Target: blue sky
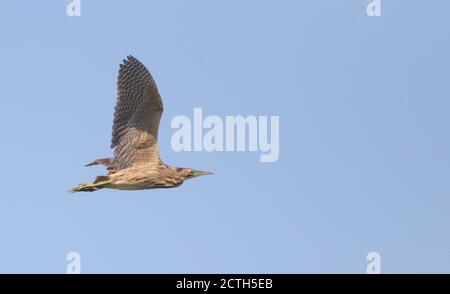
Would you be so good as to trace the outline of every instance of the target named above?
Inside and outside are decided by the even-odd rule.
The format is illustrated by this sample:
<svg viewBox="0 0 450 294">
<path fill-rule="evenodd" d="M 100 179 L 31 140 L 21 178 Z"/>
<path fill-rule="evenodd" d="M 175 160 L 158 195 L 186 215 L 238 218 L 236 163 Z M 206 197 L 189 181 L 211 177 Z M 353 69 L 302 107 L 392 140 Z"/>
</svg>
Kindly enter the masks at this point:
<svg viewBox="0 0 450 294">
<path fill-rule="evenodd" d="M 2 156 L 0 206 L 0 273 L 65 273 L 68 253 L 75 250 L 81 254 L 81 271 L 90 273 L 365 273 L 367 253 L 380 252 L 382 273 L 450 273 L 450 93 L 448 80 L 450 75 L 450 2 L 445 0 L 425 1 L 382 1 L 382 16 L 367 17 L 365 0 L 283 1 L 131 1 L 81 0 L 81 17 L 66 16 L 66 1 L 4 1 L 0 2 L 1 66 L 0 151 Z M 95 158 L 111 155 L 109 147 L 118 65 L 129 53 L 140 59 L 152 72 L 165 103 L 159 138 L 161 158 L 169 164 L 213 171 L 215 176 L 192 179 L 176 189 L 137 191 L 100 190 L 94 193 L 69 194 L 66 189 L 104 173 L 102 168 L 82 166 Z M 260 163 L 258 152 L 174 152 L 171 147 L 171 119 L 179 114 L 193 118 L 193 107 L 202 107 L 204 115 L 280 116 L 280 159 L 275 163 Z"/>
</svg>

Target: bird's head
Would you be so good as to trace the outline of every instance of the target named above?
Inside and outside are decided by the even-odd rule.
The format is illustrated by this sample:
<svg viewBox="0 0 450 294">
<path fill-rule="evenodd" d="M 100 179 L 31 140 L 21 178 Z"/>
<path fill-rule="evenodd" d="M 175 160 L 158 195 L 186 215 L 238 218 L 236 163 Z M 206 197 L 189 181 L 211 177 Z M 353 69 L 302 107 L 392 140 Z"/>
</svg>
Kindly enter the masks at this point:
<svg viewBox="0 0 450 294">
<path fill-rule="evenodd" d="M 208 171 L 201 171 L 192 169 L 191 168 L 187 178 L 193 178 L 198 176 L 209 175 L 213 175 L 213 173 Z"/>
</svg>

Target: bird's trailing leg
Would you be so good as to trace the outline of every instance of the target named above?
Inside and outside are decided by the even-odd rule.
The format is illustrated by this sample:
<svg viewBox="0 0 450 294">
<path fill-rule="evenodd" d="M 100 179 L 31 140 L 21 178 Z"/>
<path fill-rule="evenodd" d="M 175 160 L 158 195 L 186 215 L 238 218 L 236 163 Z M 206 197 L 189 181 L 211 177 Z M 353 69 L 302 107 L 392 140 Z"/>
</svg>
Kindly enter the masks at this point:
<svg viewBox="0 0 450 294">
<path fill-rule="evenodd" d="M 76 192 L 92 192 L 97 190 L 101 188 L 99 187 L 94 184 L 84 183 L 82 183 L 77 186 L 73 188 L 72 188 L 68 191 L 73 193 Z"/>
<path fill-rule="evenodd" d="M 95 183 L 82 183 L 75 187 L 68 191 L 72 193 L 77 192 L 92 192 L 106 187 L 105 185 L 111 182 L 107 176 L 98 176 L 94 182 Z"/>
</svg>

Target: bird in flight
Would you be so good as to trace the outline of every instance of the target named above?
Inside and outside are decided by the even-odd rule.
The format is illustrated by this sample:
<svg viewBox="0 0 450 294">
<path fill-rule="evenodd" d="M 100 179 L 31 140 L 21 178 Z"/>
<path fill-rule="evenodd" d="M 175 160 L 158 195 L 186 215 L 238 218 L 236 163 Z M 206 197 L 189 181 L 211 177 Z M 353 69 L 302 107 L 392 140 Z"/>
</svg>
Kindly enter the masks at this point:
<svg viewBox="0 0 450 294">
<path fill-rule="evenodd" d="M 107 167 L 107 175 L 97 177 L 93 183 L 82 183 L 68 191 L 73 192 L 90 192 L 105 188 L 125 190 L 137 190 L 157 188 L 168 188 L 180 186 L 185 180 L 199 176 L 213 174 L 206 171 L 201 171 L 188 168 L 173 167 L 163 163 L 160 159 L 157 142 L 160 120 L 163 110 L 163 103 L 155 82 L 146 67 L 138 60 L 130 55 L 120 66 L 117 84 L 118 94 L 115 109 L 112 131 L 112 141 L 111 148 L 114 148 L 114 157 L 98 159 L 85 166 L 91 166 L 101 164 Z"/>
</svg>

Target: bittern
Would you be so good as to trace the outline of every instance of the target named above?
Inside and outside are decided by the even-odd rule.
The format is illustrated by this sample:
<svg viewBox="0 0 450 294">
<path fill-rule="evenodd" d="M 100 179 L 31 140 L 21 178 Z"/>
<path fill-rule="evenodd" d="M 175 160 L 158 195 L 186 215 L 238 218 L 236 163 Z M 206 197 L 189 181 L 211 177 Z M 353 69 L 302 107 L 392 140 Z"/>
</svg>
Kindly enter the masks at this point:
<svg viewBox="0 0 450 294">
<path fill-rule="evenodd" d="M 115 148 L 113 158 L 97 159 L 85 166 L 89 166 L 101 164 L 107 167 L 107 175 L 97 177 L 93 183 L 82 183 L 68 191 L 71 192 L 94 191 L 104 188 L 127 190 L 137 190 L 157 188 L 168 188 L 180 186 L 185 180 L 199 176 L 213 174 L 206 171 L 201 171 L 188 168 L 172 167 L 162 162 L 160 158 L 157 144 L 159 124 L 163 110 L 163 103 L 155 82 L 147 68 L 137 59 L 130 55 L 120 66 L 117 84 L 118 94 L 115 109 L 112 131 L 112 141 L 111 148 Z"/>
</svg>

